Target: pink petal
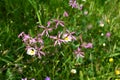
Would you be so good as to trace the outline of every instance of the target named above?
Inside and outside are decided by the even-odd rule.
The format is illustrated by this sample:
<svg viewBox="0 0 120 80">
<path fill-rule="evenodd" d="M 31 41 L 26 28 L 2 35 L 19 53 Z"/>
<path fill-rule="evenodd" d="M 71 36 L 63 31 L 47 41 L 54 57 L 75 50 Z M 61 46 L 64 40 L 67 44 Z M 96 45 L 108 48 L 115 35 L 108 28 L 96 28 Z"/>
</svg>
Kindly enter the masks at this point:
<svg viewBox="0 0 120 80">
<path fill-rule="evenodd" d="M 22 36 L 26 33 L 22 32 L 18 35 L 18 38 L 22 37 Z"/>
</svg>

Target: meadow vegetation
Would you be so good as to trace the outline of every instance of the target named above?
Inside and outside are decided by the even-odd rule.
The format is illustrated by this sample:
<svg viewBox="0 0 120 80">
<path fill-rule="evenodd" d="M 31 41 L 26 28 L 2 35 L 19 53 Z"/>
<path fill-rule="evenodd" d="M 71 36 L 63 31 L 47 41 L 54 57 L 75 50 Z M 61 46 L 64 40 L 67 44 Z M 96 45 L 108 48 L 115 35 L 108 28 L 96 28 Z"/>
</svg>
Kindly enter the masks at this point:
<svg viewBox="0 0 120 80">
<path fill-rule="evenodd" d="M 120 80 L 120 0 L 0 0 L 0 38 L 1 36 L 0 43 L 0 80 Z"/>
</svg>

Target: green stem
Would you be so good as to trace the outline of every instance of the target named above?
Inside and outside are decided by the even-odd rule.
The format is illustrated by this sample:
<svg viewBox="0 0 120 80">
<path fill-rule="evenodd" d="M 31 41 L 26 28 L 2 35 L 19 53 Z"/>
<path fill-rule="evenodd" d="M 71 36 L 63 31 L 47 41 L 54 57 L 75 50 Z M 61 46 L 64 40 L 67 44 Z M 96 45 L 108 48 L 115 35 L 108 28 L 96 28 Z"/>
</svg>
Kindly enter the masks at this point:
<svg viewBox="0 0 120 80">
<path fill-rule="evenodd" d="M 36 10 L 36 14 L 40 25 L 42 25 L 42 24 L 39 12 Z"/>
<path fill-rule="evenodd" d="M 38 20 L 40 25 L 42 25 L 41 19 L 40 15 L 41 15 L 41 12 L 40 14 L 38 9 L 37 10 L 37 5 L 35 1 L 33 0 L 28 0 L 35 10 Z"/>
<path fill-rule="evenodd" d="M 42 49 L 44 50 L 48 48 L 53 47 L 55 45 L 50 45 L 45 47 Z"/>
</svg>

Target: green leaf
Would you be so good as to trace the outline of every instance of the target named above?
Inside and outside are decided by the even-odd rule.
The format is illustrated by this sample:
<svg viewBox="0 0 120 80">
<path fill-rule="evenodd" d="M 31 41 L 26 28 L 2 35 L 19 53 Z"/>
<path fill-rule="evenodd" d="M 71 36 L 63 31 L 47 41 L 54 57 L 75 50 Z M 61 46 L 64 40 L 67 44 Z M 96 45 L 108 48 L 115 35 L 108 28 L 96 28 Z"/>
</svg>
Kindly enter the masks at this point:
<svg viewBox="0 0 120 80">
<path fill-rule="evenodd" d="M 113 54 L 112 54 L 108 57 L 112 57 L 119 56 L 120 54 L 120 53 L 115 53 Z"/>
<path fill-rule="evenodd" d="M 9 68 L 8 68 L 6 73 L 7 79 L 8 80 L 15 80 L 13 78 L 13 74 Z"/>
</svg>

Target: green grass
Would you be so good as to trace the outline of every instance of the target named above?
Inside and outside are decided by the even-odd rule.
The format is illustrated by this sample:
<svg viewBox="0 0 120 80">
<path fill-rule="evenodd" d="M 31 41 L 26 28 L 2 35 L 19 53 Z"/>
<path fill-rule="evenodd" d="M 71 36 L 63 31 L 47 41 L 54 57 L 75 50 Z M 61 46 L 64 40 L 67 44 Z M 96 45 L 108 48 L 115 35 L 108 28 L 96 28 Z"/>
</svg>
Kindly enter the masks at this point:
<svg viewBox="0 0 120 80">
<path fill-rule="evenodd" d="M 83 4 L 84 6 L 82 10 L 75 9 L 70 7 L 69 4 L 69 0 L 1 0 L 0 3 L 0 38 L 1 36 L 0 43 L 0 80 L 21 80 L 21 79 L 26 77 L 29 79 L 35 78 L 35 80 L 44 80 L 45 77 L 48 76 L 53 80 L 111 80 L 120 79 L 120 75 L 116 75 L 115 72 L 116 69 L 120 69 L 120 1 L 118 0 L 86 0 L 86 3 L 81 0 L 77 0 L 78 4 Z M 64 44 L 55 47 L 50 45 L 53 45 L 53 41 L 49 38 L 45 37 L 43 37 L 45 45 L 44 52 L 47 54 L 40 59 L 36 57 L 30 56 L 26 54 L 25 46 L 20 38 L 18 38 L 18 35 L 23 31 L 27 34 L 29 34 L 34 37 L 39 33 L 41 33 L 42 29 L 37 29 L 38 25 L 44 25 L 46 26 L 48 21 L 52 20 L 53 19 L 59 19 L 65 22 L 65 27 L 63 28 L 59 28 L 51 33 L 55 35 L 60 31 L 67 29 L 71 31 L 74 31 L 77 38 L 77 40 Z M 81 50 L 85 52 L 85 57 L 83 58 L 76 59 L 74 54 L 73 53 L 76 48 L 83 43 L 80 40 L 80 35 L 82 35 L 83 41 L 84 42 L 92 42 L 93 44 L 93 48 L 91 49 L 86 49 L 84 48 Z M 67 11 L 69 15 L 69 17 L 63 17 L 63 11 Z M 104 23 L 104 27 L 100 27 L 98 22 L 102 20 Z M 109 39 L 105 37 L 105 35 L 108 32 L 112 33 Z M 77 70 L 77 74 L 73 74 L 70 72 L 73 68 Z M 112 57 L 114 60 L 114 62 L 110 63 L 108 59 Z M 88 15 L 84 15 L 84 11 L 88 11 Z M 93 25 L 91 29 L 87 29 L 89 25 Z M 103 32 L 104 36 L 100 36 Z M 105 45 L 107 46 L 103 46 L 103 43 L 107 44 Z"/>
</svg>

